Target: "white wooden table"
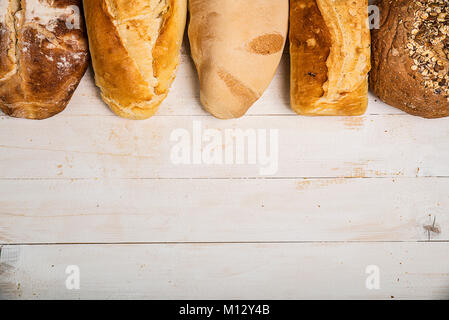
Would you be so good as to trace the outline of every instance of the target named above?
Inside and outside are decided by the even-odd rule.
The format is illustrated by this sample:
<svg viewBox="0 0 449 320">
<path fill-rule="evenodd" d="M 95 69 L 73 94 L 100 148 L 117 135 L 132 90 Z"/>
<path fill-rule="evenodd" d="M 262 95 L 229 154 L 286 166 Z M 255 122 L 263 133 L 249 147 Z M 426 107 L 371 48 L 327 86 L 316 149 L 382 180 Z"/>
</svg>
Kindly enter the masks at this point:
<svg viewBox="0 0 449 320">
<path fill-rule="evenodd" d="M 162 299 L 231 298 L 295 299 L 300 298 L 367 298 L 372 299 L 449 298 L 449 119 L 427 120 L 407 115 L 371 98 L 368 113 L 362 117 L 311 118 L 296 116 L 289 110 L 288 57 L 284 58 L 275 80 L 264 96 L 243 119 L 221 122 L 206 113 L 200 108 L 196 75 L 189 57 L 184 53 L 178 76 L 169 96 L 153 119 L 138 122 L 118 118 L 102 103 L 89 70 L 66 111 L 50 120 L 28 121 L 0 116 L 0 297 L 17 299 L 78 298 L 158 298 Z M 191 129 L 194 121 L 200 121 L 204 128 L 279 129 L 279 169 L 274 176 L 261 176 L 255 165 L 174 165 L 170 160 L 171 147 L 170 134 L 177 128 Z M 67 290 L 67 266 L 78 266 L 80 273 L 80 290 Z M 365 285 L 378 274 L 379 286 Z"/>
</svg>

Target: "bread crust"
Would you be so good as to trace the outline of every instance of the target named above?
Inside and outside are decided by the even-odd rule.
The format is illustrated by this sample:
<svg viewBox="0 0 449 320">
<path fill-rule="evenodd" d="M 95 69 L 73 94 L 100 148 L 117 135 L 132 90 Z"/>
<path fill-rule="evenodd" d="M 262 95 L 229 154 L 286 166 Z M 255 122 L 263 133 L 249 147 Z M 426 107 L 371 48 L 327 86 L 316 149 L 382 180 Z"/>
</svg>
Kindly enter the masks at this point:
<svg viewBox="0 0 449 320">
<path fill-rule="evenodd" d="M 370 88 L 383 101 L 410 114 L 426 118 L 437 118 L 449 116 L 449 95 L 444 93 L 443 87 L 447 88 L 449 81 L 449 60 L 447 54 L 449 54 L 449 38 L 437 43 L 431 44 L 430 40 L 436 40 L 436 36 L 412 43 L 412 33 L 423 36 L 423 25 L 417 25 L 417 12 L 420 8 L 415 0 L 383 0 L 378 4 L 381 14 L 381 22 L 380 29 L 372 31 L 373 45 L 373 52 L 372 59 L 373 69 L 370 74 Z M 423 46 L 435 55 L 436 59 L 442 62 L 438 68 L 443 80 L 435 81 L 431 80 L 440 77 L 430 73 L 425 77 L 428 62 L 425 56 L 418 54 L 413 55 L 411 50 L 418 50 L 422 43 L 429 43 Z M 446 30 L 449 30 L 449 16 L 441 21 L 440 27 L 446 26 Z M 430 1 L 422 1 L 425 5 L 424 10 L 431 7 Z M 434 67 L 434 63 L 430 62 L 431 71 Z M 440 49 L 445 43 L 446 51 Z M 425 67 L 415 66 L 415 62 Z M 430 25 L 435 23 L 430 21 Z"/>
<path fill-rule="evenodd" d="M 367 0 L 352 1 L 348 0 L 290 0 L 290 43 L 291 65 L 291 108 L 300 115 L 318 116 L 352 116 L 364 114 L 368 103 L 368 73 L 370 69 L 370 35 L 367 23 L 368 15 L 367 10 L 368 4 Z"/>
<path fill-rule="evenodd" d="M 217 118 L 224 119 L 237 118 L 243 116 L 247 111 L 262 95 L 272 80 L 281 59 L 288 31 L 288 0 L 190 0 L 189 5 L 190 17 L 189 34 L 192 56 L 198 72 L 200 83 L 201 102 L 205 109 Z"/>
<path fill-rule="evenodd" d="M 186 0 L 140 0 L 131 2 L 124 0 L 84 0 L 86 21 L 89 37 L 90 48 L 97 86 L 101 89 L 102 98 L 109 105 L 113 112 L 122 117 L 132 119 L 145 119 L 154 115 L 158 107 L 167 95 L 178 65 L 186 19 Z"/>
<path fill-rule="evenodd" d="M 56 0 L 52 1 L 42 0 L 3 0 L 0 24 L 0 109 L 6 114 L 14 117 L 34 119 L 44 119 L 52 116 L 64 110 L 87 68 L 88 64 L 88 52 L 86 35 L 83 28 L 81 0 Z"/>
</svg>

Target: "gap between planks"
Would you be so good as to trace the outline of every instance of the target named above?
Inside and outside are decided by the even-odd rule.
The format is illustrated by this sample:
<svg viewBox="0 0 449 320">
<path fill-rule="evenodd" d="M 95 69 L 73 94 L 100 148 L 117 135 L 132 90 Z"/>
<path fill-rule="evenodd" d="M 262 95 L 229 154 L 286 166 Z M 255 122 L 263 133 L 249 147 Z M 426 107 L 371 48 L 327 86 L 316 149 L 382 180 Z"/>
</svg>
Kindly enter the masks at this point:
<svg viewBox="0 0 449 320">
<path fill-rule="evenodd" d="M 403 240 L 405 241 L 397 240 L 365 240 L 331 241 L 326 240 L 324 241 L 222 241 L 224 242 L 216 241 L 190 241 L 156 242 L 89 242 L 63 242 L 47 243 L 43 242 L 29 243 L 10 243 L 0 244 L 0 254 L 2 247 L 11 246 L 81 246 L 104 245 L 119 246 L 150 245 L 174 245 L 172 246 L 183 245 L 238 245 L 269 244 L 348 244 L 369 244 L 402 243 L 424 243 L 428 244 L 449 243 L 449 240 Z"/>
<path fill-rule="evenodd" d="M 246 177 L 178 177 L 180 178 L 172 177 L 128 177 L 130 178 L 122 177 L 103 177 L 99 178 L 95 177 L 83 178 L 71 178 L 67 177 L 55 178 L 39 178 L 41 177 L 33 178 L 0 178 L 0 181 L 114 181 L 112 180 L 121 181 L 170 180 L 223 180 L 284 180 L 288 181 L 293 180 L 330 180 L 336 179 L 359 180 L 371 179 L 386 180 L 394 179 L 392 180 L 419 179 L 448 179 L 449 176 L 435 176 L 427 175 L 425 176 L 418 176 L 414 177 L 410 176 L 383 176 L 375 177 L 367 176 L 363 177 L 345 176 L 334 176 L 312 177 L 304 177 L 300 176 L 294 177 L 262 177 L 258 176 Z"/>
</svg>

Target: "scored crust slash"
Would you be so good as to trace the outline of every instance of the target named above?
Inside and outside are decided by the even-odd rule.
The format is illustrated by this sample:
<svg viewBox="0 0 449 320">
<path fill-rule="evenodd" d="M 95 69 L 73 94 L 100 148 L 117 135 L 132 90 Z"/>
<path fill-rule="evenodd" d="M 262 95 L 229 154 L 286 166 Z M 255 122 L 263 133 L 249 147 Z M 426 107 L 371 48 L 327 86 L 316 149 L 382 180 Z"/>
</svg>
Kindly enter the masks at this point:
<svg viewBox="0 0 449 320">
<path fill-rule="evenodd" d="M 165 98 L 174 79 L 180 59 L 180 52 L 186 20 L 187 8 L 186 0 L 86 0 L 84 5 L 90 48 L 96 83 L 101 90 L 102 98 L 117 115 L 132 119 L 145 119 L 151 117 Z"/>
</svg>

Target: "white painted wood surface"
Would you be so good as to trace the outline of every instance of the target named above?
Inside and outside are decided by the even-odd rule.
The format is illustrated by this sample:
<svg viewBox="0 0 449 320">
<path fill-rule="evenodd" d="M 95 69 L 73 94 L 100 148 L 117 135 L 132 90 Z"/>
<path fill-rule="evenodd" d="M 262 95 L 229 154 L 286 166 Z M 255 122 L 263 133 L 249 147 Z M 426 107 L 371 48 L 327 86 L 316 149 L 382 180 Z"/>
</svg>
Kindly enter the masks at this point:
<svg viewBox="0 0 449 320">
<path fill-rule="evenodd" d="M 200 299 L 206 297 L 212 299 L 289 299 L 312 298 L 337 299 L 342 297 L 356 299 L 399 299 L 422 298 L 449 299 L 449 252 L 445 243 L 301 243 L 291 244 L 194 244 L 158 245 L 94 245 L 34 246 L 8 246 L 2 249 L 0 284 L 2 298 L 42 299 L 58 297 L 67 299 L 118 298 L 181 299 Z M 68 264 L 78 265 L 80 273 L 80 290 L 67 290 L 65 285 L 66 275 L 65 271 Z M 368 290 L 366 286 L 368 266 L 378 266 L 380 274 L 380 290 Z"/>
<path fill-rule="evenodd" d="M 24 180 L 0 181 L 0 204 L 0 235 L 3 243 L 66 243 L 177 242 L 327 241 L 404 241 L 449 240 L 447 232 L 429 234 L 425 228 L 433 224 L 434 219 L 439 230 L 447 230 L 449 226 L 449 216 L 446 211 L 449 206 L 449 179 L 443 178 L 353 179 L 253 179 L 143 180 Z"/>
<path fill-rule="evenodd" d="M 144 121 L 131 121 L 115 117 L 101 101 L 89 70 L 67 109 L 60 115 L 44 121 L 25 121 L 0 115 L 0 298 L 276 298 L 404 298 L 449 298 L 449 119 L 426 120 L 410 116 L 379 102 L 371 95 L 369 110 L 364 117 L 310 118 L 293 115 L 288 106 L 288 56 L 284 58 L 274 81 L 264 96 L 243 119 L 228 121 L 217 120 L 203 111 L 199 103 L 196 75 L 189 57 L 185 54 L 171 93 L 154 118 Z M 179 127 L 191 131 L 193 121 L 199 121 L 204 128 L 274 129 L 279 129 L 279 169 L 273 176 L 261 176 L 256 165 L 174 165 L 170 160 L 170 133 Z M 64 287 L 66 265 L 79 265 L 81 269 L 81 291 L 69 291 Z M 368 290 L 365 285 L 367 265 L 380 266 L 381 290 Z"/>
</svg>

